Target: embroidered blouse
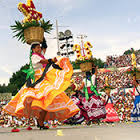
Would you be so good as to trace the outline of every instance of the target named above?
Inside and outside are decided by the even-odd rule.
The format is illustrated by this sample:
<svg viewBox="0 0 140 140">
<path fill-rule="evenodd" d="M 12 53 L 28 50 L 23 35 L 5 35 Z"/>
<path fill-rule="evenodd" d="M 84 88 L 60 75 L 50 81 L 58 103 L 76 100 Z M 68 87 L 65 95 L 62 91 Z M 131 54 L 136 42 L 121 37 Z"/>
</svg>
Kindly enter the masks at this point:
<svg viewBox="0 0 140 140">
<path fill-rule="evenodd" d="M 40 62 L 43 58 L 40 56 L 36 54 L 33 54 L 31 57 L 32 63 L 32 67 L 33 65 L 34 70 L 36 70 L 40 68 L 43 68 L 43 66 Z"/>
</svg>

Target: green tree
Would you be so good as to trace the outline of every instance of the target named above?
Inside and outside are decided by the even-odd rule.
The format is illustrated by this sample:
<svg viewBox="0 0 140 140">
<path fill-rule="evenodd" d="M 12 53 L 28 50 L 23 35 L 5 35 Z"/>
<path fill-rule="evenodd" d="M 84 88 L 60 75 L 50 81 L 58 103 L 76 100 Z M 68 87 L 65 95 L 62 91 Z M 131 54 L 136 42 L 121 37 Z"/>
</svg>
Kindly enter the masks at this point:
<svg viewBox="0 0 140 140">
<path fill-rule="evenodd" d="M 126 50 L 124 53 L 124 55 L 127 55 L 132 53 L 132 52 L 131 48 L 130 50 Z"/>
<path fill-rule="evenodd" d="M 132 48 L 130 49 L 125 51 L 124 53 L 125 55 L 132 54 L 132 50 L 135 50 Z M 140 53 L 140 49 L 138 50 L 135 51 L 136 54 Z"/>
<path fill-rule="evenodd" d="M 94 64 L 100 68 L 103 68 L 105 63 L 105 62 L 100 59 L 101 58 L 98 59 L 94 58 Z"/>
<path fill-rule="evenodd" d="M 13 93 L 11 94 L 14 95 L 20 90 L 20 89 L 24 84 L 26 81 L 26 74 L 21 71 L 24 69 L 28 69 L 29 65 L 25 64 L 27 65 L 21 67 L 20 70 L 14 73 L 13 74 L 9 81 L 10 81 L 7 87 L 9 92 Z"/>
<path fill-rule="evenodd" d="M 5 93 L 9 90 L 7 90 L 7 87 L 4 83 L 3 85 L 0 85 L 0 93 Z"/>
</svg>

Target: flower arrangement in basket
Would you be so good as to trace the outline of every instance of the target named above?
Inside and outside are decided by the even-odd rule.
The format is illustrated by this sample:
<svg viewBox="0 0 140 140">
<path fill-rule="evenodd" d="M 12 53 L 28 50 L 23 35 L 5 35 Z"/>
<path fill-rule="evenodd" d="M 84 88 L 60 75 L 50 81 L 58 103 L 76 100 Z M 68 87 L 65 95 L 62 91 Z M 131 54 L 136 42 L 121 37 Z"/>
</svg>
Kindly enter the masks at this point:
<svg viewBox="0 0 140 140">
<path fill-rule="evenodd" d="M 17 33 L 12 37 L 16 37 L 19 40 L 24 43 L 31 44 L 33 42 L 39 42 L 41 43 L 43 41 L 44 33 L 45 32 L 49 33 L 52 29 L 52 24 L 50 24 L 50 21 L 46 21 L 43 19 L 42 18 L 42 13 L 36 11 L 34 4 L 32 0 L 27 0 L 27 4 L 19 3 L 18 6 L 19 11 L 22 12 L 25 17 L 23 21 L 22 22 L 18 21 L 15 21 L 15 25 L 12 25 L 11 28 L 12 29 L 14 33 Z"/>
<path fill-rule="evenodd" d="M 89 49 L 93 47 L 90 42 L 86 41 L 88 42 L 84 43 L 84 46 L 80 46 L 79 44 L 75 44 L 73 47 L 73 51 L 77 52 L 76 53 L 77 58 L 76 61 L 77 64 L 80 64 L 80 69 L 84 72 L 92 70 L 93 61 L 92 54 L 91 50 Z"/>
</svg>

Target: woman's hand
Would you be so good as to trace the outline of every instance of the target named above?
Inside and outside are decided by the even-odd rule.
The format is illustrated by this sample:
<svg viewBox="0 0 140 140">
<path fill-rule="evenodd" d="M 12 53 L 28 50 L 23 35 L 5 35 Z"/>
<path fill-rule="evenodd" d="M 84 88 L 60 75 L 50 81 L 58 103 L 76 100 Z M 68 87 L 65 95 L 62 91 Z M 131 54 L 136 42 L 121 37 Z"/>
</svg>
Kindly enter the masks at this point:
<svg viewBox="0 0 140 140">
<path fill-rule="evenodd" d="M 51 60 L 55 63 L 58 61 L 56 57 L 55 57 Z"/>
<path fill-rule="evenodd" d="M 49 63 L 47 59 L 43 59 L 39 62 L 42 64 L 48 64 Z"/>
</svg>

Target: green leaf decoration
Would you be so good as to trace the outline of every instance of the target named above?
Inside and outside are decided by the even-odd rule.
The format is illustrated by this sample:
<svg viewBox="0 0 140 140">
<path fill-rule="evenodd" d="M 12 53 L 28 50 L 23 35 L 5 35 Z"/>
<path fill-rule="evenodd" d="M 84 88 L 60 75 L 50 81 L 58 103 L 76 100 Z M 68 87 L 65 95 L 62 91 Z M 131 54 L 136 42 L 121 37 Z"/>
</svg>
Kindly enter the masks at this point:
<svg viewBox="0 0 140 140">
<path fill-rule="evenodd" d="M 86 100 L 90 99 L 89 98 L 88 91 L 87 87 L 84 87 L 84 89 Z"/>
<path fill-rule="evenodd" d="M 52 31 L 52 25 L 54 24 L 50 24 L 50 21 L 46 21 L 43 19 L 39 21 L 34 20 L 30 22 L 28 22 L 22 23 L 18 21 L 15 21 L 15 25 L 12 25 L 10 26 L 12 30 L 15 35 L 13 37 L 18 39 L 18 41 L 22 41 L 20 42 L 25 43 L 24 32 L 24 30 L 30 27 L 42 27 L 44 30 L 44 32 L 49 33 L 50 33 L 51 29 Z"/>
<path fill-rule="evenodd" d="M 30 77 L 32 79 L 34 80 L 32 81 L 35 81 L 35 77 L 34 76 L 35 72 L 34 69 L 25 69 L 27 70 L 23 70 L 21 71 L 27 74 L 26 79 L 26 80 Z"/>
</svg>

